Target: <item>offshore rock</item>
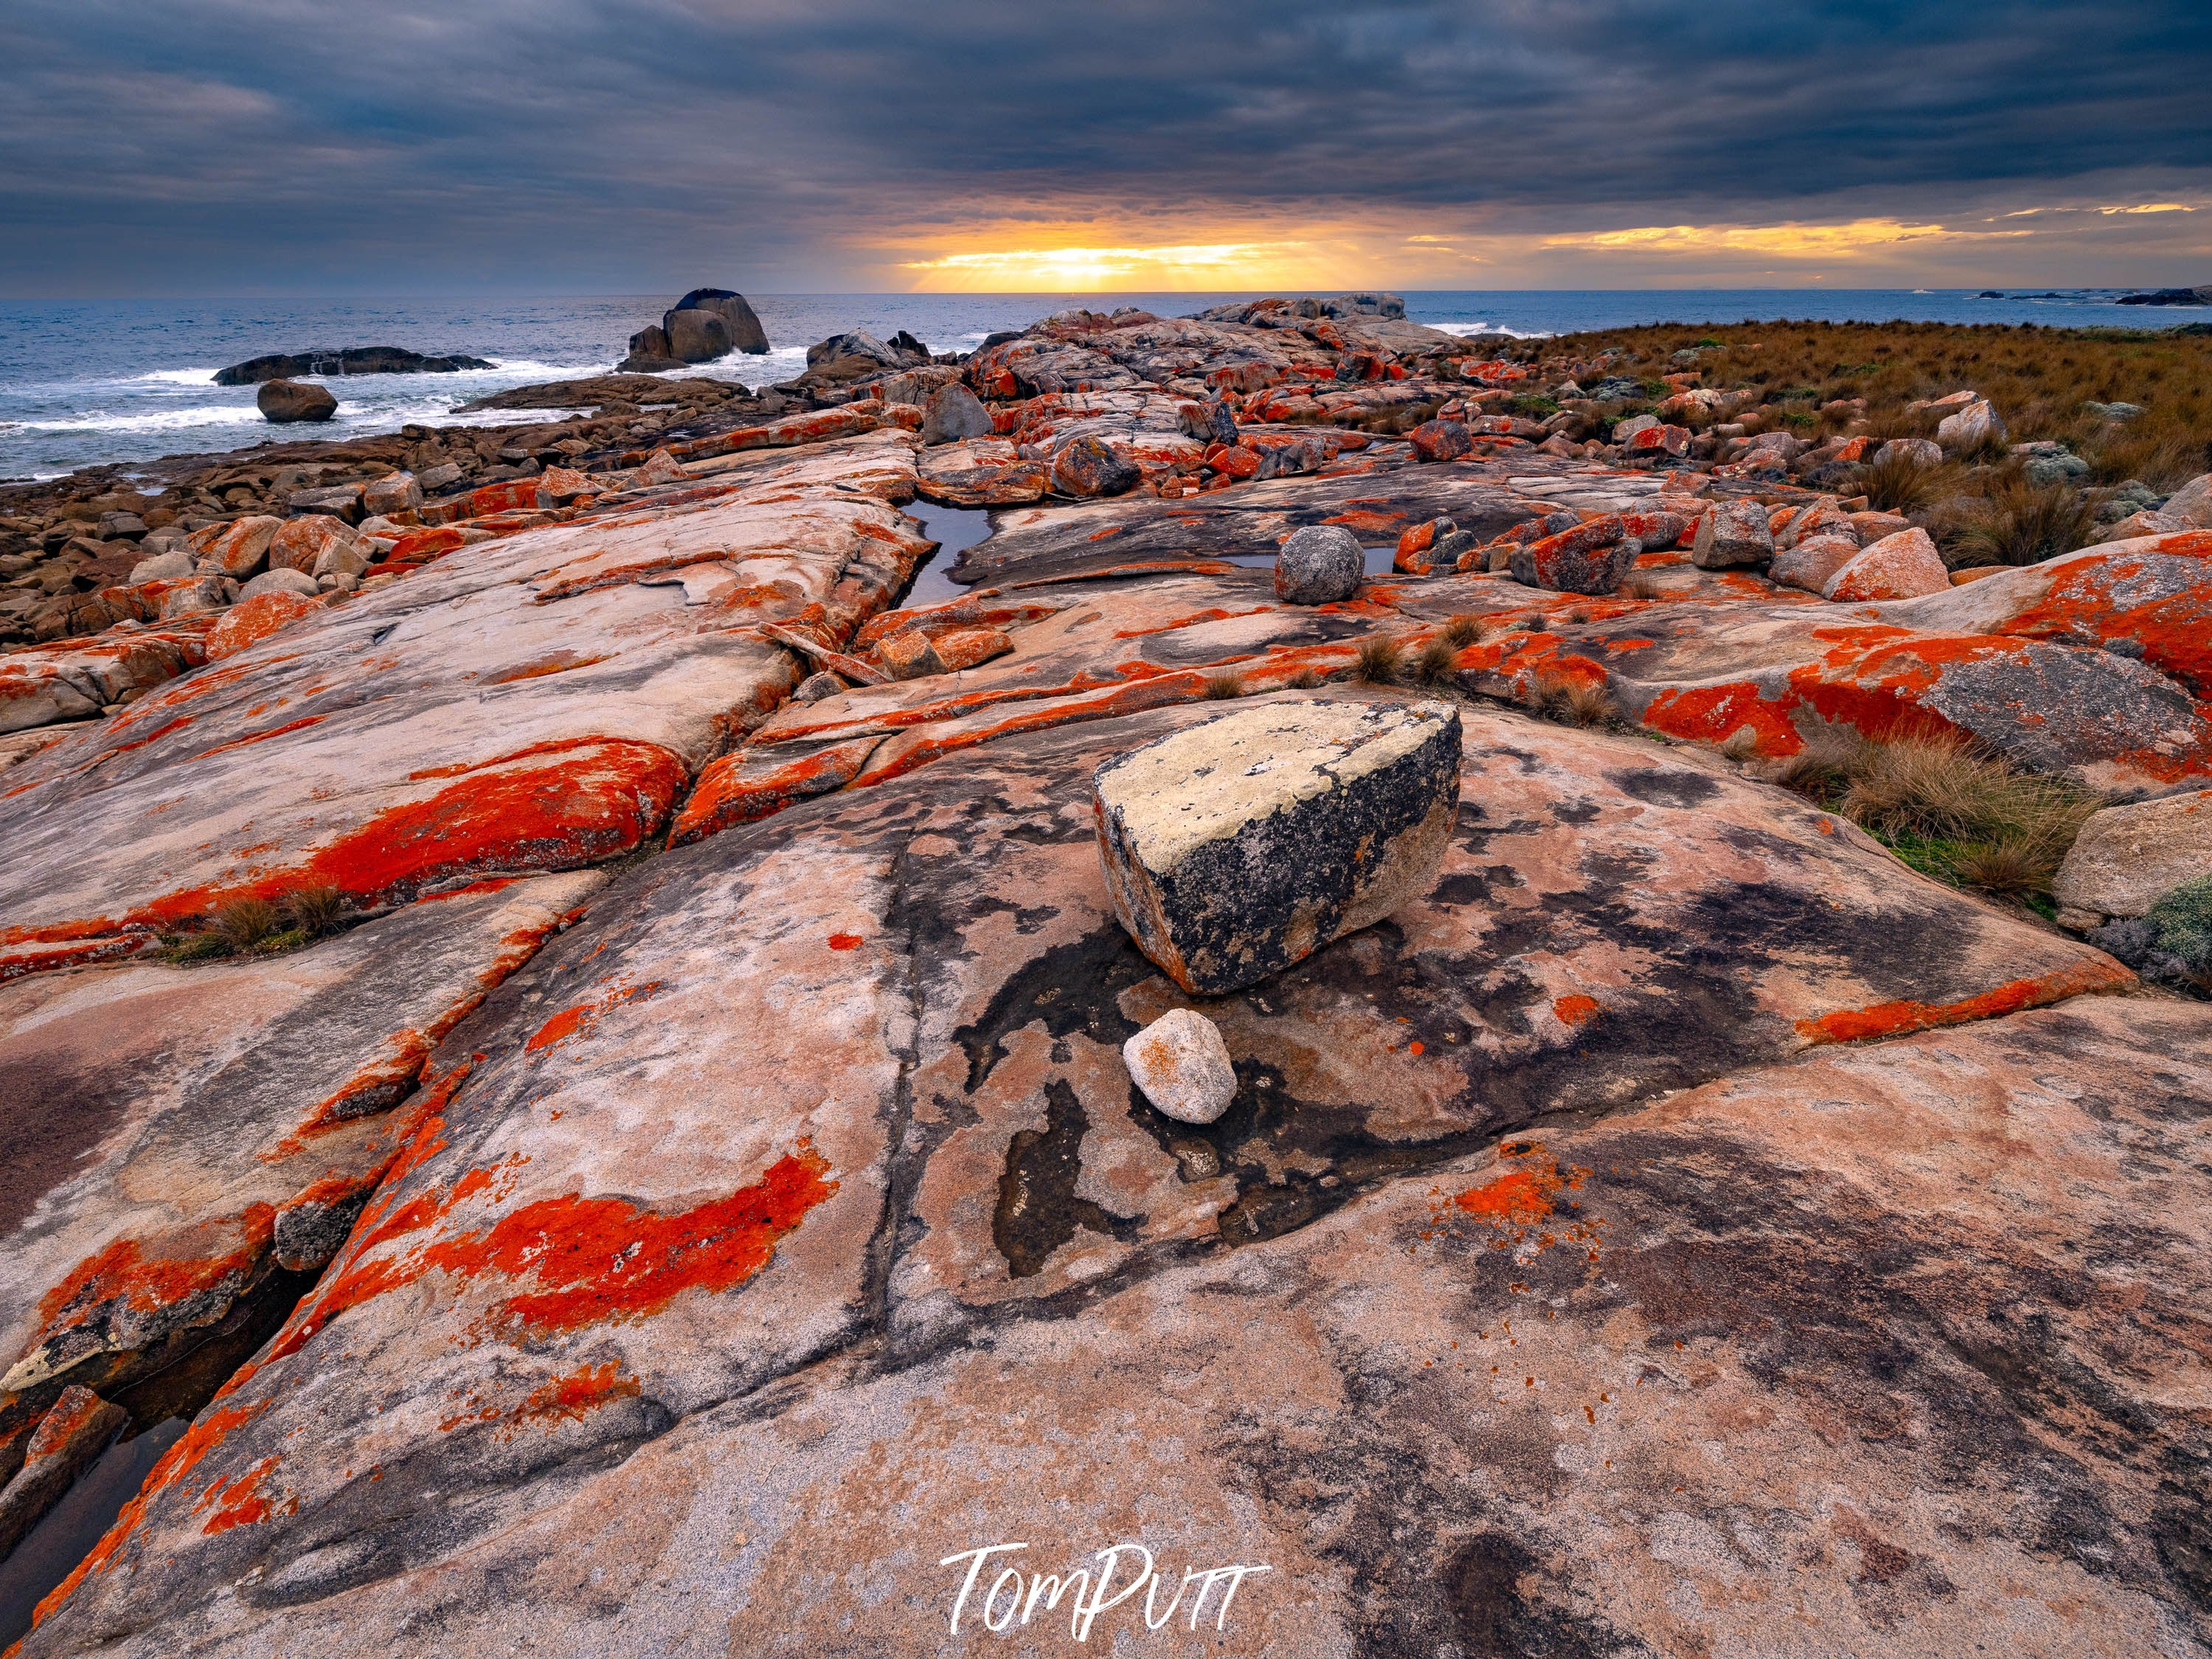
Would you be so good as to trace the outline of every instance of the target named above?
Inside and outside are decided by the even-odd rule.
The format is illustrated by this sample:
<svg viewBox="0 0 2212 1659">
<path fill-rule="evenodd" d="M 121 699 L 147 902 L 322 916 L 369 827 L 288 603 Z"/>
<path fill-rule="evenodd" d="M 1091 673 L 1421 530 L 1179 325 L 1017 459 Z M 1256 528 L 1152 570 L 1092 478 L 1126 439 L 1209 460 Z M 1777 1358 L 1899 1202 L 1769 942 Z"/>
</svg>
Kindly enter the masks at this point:
<svg viewBox="0 0 2212 1659">
<path fill-rule="evenodd" d="M 1382 919 L 1427 888 L 1448 845 L 1459 801 L 1460 717 L 1449 706 L 1287 702 L 1234 714 L 1152 743 L 1102 767 L 1095 779 L 1094 808 L 1109 895 L 1117 918 L 1142 951 L 1188 993 L 1215 996 L 1258 982 L 1345 934 Z"/>
<path fill-rule="evenodd" d="M 340 376 L 381 374 L 439 373 L 489 369 L 496 366 L 489 361 L 462 355 L 428 356 L 394 347 L 375 346 L 288 355 L 268 355 L 218 370 L 214 384 L 232 386 L 287 380 L 301 375 Z"/>
<path fill-rule="evenodd" d="M 329 421 L 338 407 L 334 395 L 323 386 L 279 379 L 264 382 L 255 401 L 261 414 L 272 423 Z"/>
<path fill-rule="evenodd" d="M 1196 1011 L 1178 1008 L 1170 1011 L 1125 1042 L 1121 1052 L 1132 1079 L 1155 1108 L 1177 1121 L 1201 1125 L 1215 1122 L 1226 1111 L 1236 1096 L 1237 1080 L 1225 1042 L 1216 1023 Z"/>
</svg>

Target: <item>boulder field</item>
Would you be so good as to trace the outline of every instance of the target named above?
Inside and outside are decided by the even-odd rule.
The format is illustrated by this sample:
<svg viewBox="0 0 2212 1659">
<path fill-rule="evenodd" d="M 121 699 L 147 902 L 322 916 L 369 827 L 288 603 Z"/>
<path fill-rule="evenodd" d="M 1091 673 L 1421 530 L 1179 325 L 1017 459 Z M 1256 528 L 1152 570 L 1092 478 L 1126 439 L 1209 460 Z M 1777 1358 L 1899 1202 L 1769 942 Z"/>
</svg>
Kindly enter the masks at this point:
<svg viewBox="0 0 2212 1659">
<path fill-rule="evenodd" d="M 173 574 L 119 582 L 102 629 L 0 656 L 0 1511 L 21 1533 L 112 1436 L 191 1417 L 103 1537 L 51 1588 L 17 1651 L 29 1656 L 503 1651 L 805 1656 L 1060 1650 L 1499 1656 L 2212 1653 L 2212 1006 L 2148 985 L 2087 939 L 1917 874 L 1855 823 L 1760 777 L 1836 741 L 1942 732 L 2116 803 L 2064 889 L 2089 922 L 2142 915 L 2142 866 L 2185 883 L 2212 767 L 2212 532 L 2157 533 L 1911 596 L 1829 599 L 1772 573 L 1801 544 L 1873 550 L 1907 527 L 1791 483 L 1547 453 L 1468 398 L 1508 371 L 1367 295 L 1230 307 L 1200 319 L 1064 315 L 947 366 L 878 366 L 841 401 L 472 488 L 367 490 L 220 528 Z M 1191 992 L 1132 938 L 1133 872 L 1209 929 L 1255 891 L 1287 915 L 1369 855 L 1396 860 L 1388 908 L 1334 892 L 1323 921 L 1232 916 L 1299 945 Z M 1270 556 L 1313 526 L 1348 532 L 1366 564 L 1342 599 L 1279 592 Z M 985 506 L 994 531 L 951 567 L 961 598 L 899 606 L 934 542 L 916 513 Z M 1290 814 L 1197 881 L 1175 788 L 1243 824 Z M 1151 1028 L 1192 1044 L 1199 1084 L 1133 1077 L 1129 1044 Z"/>
</svg>

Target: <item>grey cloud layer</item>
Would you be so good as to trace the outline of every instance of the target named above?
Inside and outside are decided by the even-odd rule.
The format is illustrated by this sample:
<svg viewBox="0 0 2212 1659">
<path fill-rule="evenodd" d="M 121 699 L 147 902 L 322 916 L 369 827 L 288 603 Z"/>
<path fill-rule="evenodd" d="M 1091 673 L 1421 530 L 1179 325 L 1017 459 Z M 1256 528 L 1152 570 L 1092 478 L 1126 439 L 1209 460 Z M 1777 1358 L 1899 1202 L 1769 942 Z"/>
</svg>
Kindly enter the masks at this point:
<svg viewBox="0 0 2212 1659">
<path fill-rule="evenodd" d="M 2212 170 L 2212 126 L 2201 91 L 2212 64 L 2212 9 L 2191 0 L 1956 0 L 1947 5 L 1605 0 L 1065 3 L 1047 0 L 703 0 L 611 7 L 566 0 L 432 5 L 283 1 L 15 0 L 0 29 L 13 94 L 0 107 L 0 210 L 16 231 L 0 243 L 0 281 L 20 293 L 110 272 L 138 288 L 164 271 L 183 283 L 343 282 L 369 261 L 395 275 L 509 283 L 538 273 L 548 289 L 660 283 L 665 260 L 713 259 L 754 281 L 824 275 L 868 227 L 999 217 L 1169 215 L 1216 205 L 1336 216 L 1430 209 L 1507 228 L 1566 228 L 1724 216 L 1784 217 L 1815 199 L 1887 210 L 2142 173 L 2172 179 Z"/>
</svg>

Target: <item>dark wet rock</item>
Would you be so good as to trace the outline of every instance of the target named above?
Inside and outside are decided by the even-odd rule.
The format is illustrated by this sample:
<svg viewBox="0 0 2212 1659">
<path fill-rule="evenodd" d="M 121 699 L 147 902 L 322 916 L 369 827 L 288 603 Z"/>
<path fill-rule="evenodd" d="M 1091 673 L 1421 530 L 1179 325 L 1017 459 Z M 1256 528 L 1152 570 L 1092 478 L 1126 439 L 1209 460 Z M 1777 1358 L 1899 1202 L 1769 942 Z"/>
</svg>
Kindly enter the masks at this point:
<svg viewBox="0 0 2212 1659">
<path fill-rule="evenodd" d="M 1357 592 L 1364 573 L 1364 550 L 1350 531 L 1338 525 L 1317 525 L 1294 531 L 1282 544 L 1273 567 L 1273 588 L 1279 599 L 1302 606 L 1332 604 L 1350 599 Z"/>
<path fill-rule="evenodd" d="M 925 444 L 933 446 L 993 435 L 994 428 L 990 414 L 966 386 L 956 382 L 941 388 L 928 398 L 920 434 Z"/>
<path fill-rule="evenodd" d="M 458 354 L 428 356 L 398 348 L 379 346 L 265 356 L 219 369 L 214 381 L 218 386 L 245 386 L 306 375 L 330 377 L 385 374 L 428 374 L 489 369 L 496 366 L 489 361 Z"/>
<path fill-rule="evenodd" d="M 86 1389 L 72 1386 L 64 1390 L 26 1437 L 20 1468 L 0 1486 L 0 1559 L 3 1559 L 70 1487 L 82 1469 L 97 1458 L 123 1427 L 128 1413 Z"/>
<path fill-rule="evenodd" d="M 1100 846 L 1116 915 L 1142 950 L 1188 992 L 1210 996 L 1253 985 L 1333 940 L 1389 915 L 1431 882 L 1451 830 L 1459 796 L 1460 719 L 1446 704 L 1398 708 L 1343 702 L 1288 702 L 1239 712 L 1176 734 L 1103 766 L 1096 781 Z"/>
<path fill-rule="evenodd" d="M 265 418 L 274 423 L 327 421 L 335 415 L 338 401 L 328 389 L 318 385 L 299 383 L 285 379 L 266 379 L 257 395 L 257 406 Z"/>
<path fill-rule="evenodd" d="M 1049 477 L 1052 489 L 1060 495 L 1078 498 L 1118 495 L 1133 488 L 1141 479 L 1141 471 L 1099 437 L 1078 437 L 1060 449 L 1052 461 Z"/>
</svg>

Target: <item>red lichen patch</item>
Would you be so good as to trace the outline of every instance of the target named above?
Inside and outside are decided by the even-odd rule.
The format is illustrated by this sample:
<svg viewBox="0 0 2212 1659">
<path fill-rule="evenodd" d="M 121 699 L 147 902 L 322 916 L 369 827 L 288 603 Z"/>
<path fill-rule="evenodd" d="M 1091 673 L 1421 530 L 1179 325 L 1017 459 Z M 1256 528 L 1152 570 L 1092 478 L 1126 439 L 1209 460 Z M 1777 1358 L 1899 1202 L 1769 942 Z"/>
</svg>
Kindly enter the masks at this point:
<svg viewBox="0 0 2212 1659">
<path fill-rule="evenodd" d="M 525 1044 L 526 1052 L 537 1052 L 571 1037 L 588 1036 L 605 1012 L 618 1006 L 636 1000 L 648 1000 L 660 990 L 663 982 L 656 981 L 641 985 L 611 988 L 592 1001 L 556 1012 Z"/>
<path fill-rule="evenodd" d="M 1585 994 L 1573 994 L 1555 999 L 1553 1008 L 1555 1017 L 1563 1024 L 1571 1028 L 1580 1026 L 1593 1018 L 1601 1012 L 1601 1005 L 1595 999 Z"/>
<path fill-rule="evenodd" d="M 82 1261 L 40 1299 L 40 1340 L 87 1322 L 101 1306 L 118 1302 L 143 1315 L 241 1284 L 271 1245 L 275 1208 L 267 1203 L 255 1203 L 238 1215 L 210 1219 L 149 1239 L 118 1238 Z"/>
<path fill-rule="evenodd" d="M 106 1403 L 89 1389 L 74 1386 L 64 1389 L 56 1404 L 34 1425 L 25 1446 L 25 1462 L 33 1463 L 63 1452 L 76 1437 L 109 1409 Z"/>
<path fill-rule="evenodd" d="M 1220 607 L 1215 607 L 1176 618 L 1152 627 L 1117 630 L 1110 636 L 1116 640 L 1139 638 L 1205 623 L 1266 613 L 1274 610 L 1273 606 L 1262 605 L 1234 611 Z"/>
<path fill-rule="evenodd" d="M 1533 1226 L 1553 1218 L 1555 1198 L 1570 1182 L 1560 1175 L 1555 1164 L 1549 1170 L 1534 1166 L 1510 1170 L 1483 1184 L 1461 1192 L 1452 1201 L 1456 1208 L 1498 1227 Z M 1571 1184 L 1579 1185 L 1578 1176 Z"/>
<path fill-rule="evenodd" d="M 1093 533 L 1085 539 L 1094 542 L 1101 541 L 1125 532 L 1127 526 L 1116 525 L 1109 526 Z"/>
<path fill-rule="evenodd" d="M 827 943 L 830 950 L 841 951 L 848 951 L 857 947 L 864 942 L 860 935 L 842 933 L 830 934 Z"/>
<path fill-rule="evenodd" d="M 1795 755 L 1806 746 L 1781 705 L 1768 700 L 1755 684 L 1741 683 L 1719 686 L 1662 690 L 1655 696 L 1641 715 L 1643 723 L 1671 735 L 1697 741 L 1718 743 L 1747 726 L 1755 734 L 1759 753 L 1773 758 Z"/>
<path fill-rule="evenodd" d="M 280 1458 L 274 1455 L 263 1458 L 241 1474 L 227 1482 L 219 1480 L 209 1486 L 194 1504 L 195 1514 L 214 1506 L 216 1510 L 202 1528 L 204 1535 L 213 1535 L 240 1525 L 257 1524 L 268 1519 L 272 1511 L 269 1500 L 258 1491 L 262 1481 L 277 1467 Z"/>
<path fill-rule="evenodd" d="M 96 938 L 82 943 L 57 944 L 45 948 L 17 948 L 0 951 L 0 985 L 22 976 L 109 960 L 132 954 L 154 942 L 148 934 L 129 934 L 118 937 Z M 87 925 L 96 929 L 108 925 L 97 923 Z"/>
<path fill-rule="evenodd" d="M 501 685 L 553 675 L 609 659 L 609 653 L 582 655 L 566 650 L 560 650 L 493 677 L 483 682 L 488 685 Z"/>
<path fill-rule="evenodd" d="M 210 661 L 229 658 L 320 608 L 317 601 L 301 593 L 279 592 L 259 594 L 228 610 L 210 632 L 205 648 Z"/>
<path fill-rule="evenodd" d="M 879 739 L 869 737 L 827 746 L 778 763 L 772 752 L 746 748 L 717 759 L 702 770 L 696 787 L 679 813 L 669 836 L 671 847 L 685 845 L 738 824 L 770 816 L 799 799 L 841 787 L 854 780 Z"/>
<path fill-rule="evenodd" d="M 203 1413 L 156 1462 L 137 1495 L 126 1502 L 114 1523 L 58 1586 L 38 1603 L 32 1618 L 33 1629 L 58 1609 L 92 1571 L 105 1571 L 125 1541 L 143 1521 L 146 1507 L 155 1496 L 183 1478 L 234 1431 L 265 1408 L 258 1404 L 240 1407 L 212 1407 Z"/>
<path fill-rule="evenodd" d="M 371 1227 L 365 1215 L 343 1269 L 298 1327 L 278 1340 L 270 1358 L 289 1355 L 346 1310 L 438 1271 L 462 1281 L 490 1273 L 520 1288 L 497 1301 L 483 1322 L 488 1330 L 510 1329 L 532 1340 L 599 1323 L 642 1317 L 658 1311 L 684 1291 L 727 1291 L 748 1281 L 772 1260 L 775 1245 L 839 1188 L 825 1160 L 804 1141 L 766 1170 L 758 1182 L 689 1211 L 666 1215 L 620 1198 L 587 1198 L 576 1194 L 525 1205 L 480 1232 L 462 1233 L 396 1255 L 363 1261 L 374 1248 L 440 1224 L 454 1206 L 491 1185 L 490 1172 L 471 1171 L 448 1194 L 424 1193 Z"/>
<path fill-rule="evenodd" d="M 230 750 L 258 744 L 296 731 L 322 723 L 328 716 L 311 714 L 271 729 L 218 744 L 189 757 L 194 761 L 204 760 Z"/>
<path fill-rule="evenodd" d="M 2135 983 L 2136 975 L 2108 957 L 2100 957 L 2039 976 L 2014 981 L 1978 995 L 1945 1005 L 1903 1000 L 1796 1021 L 1797 1035 L 1814 1044 L 1853 1042 L 1901 1036 L 1922 1030 L 2001 1016 L 2089 993 L 2118 989 Z"/>
<path fill-rule="evenodd" d="M 1397 531 L 1405 522 L 1405 514 L 1398 512 L 1380 512 L 1356 509 L 1324 519 L 1320 522 L 1345 526 L 1354 531 L 1375 534 L 1388 534 Z"/>
</svg>

